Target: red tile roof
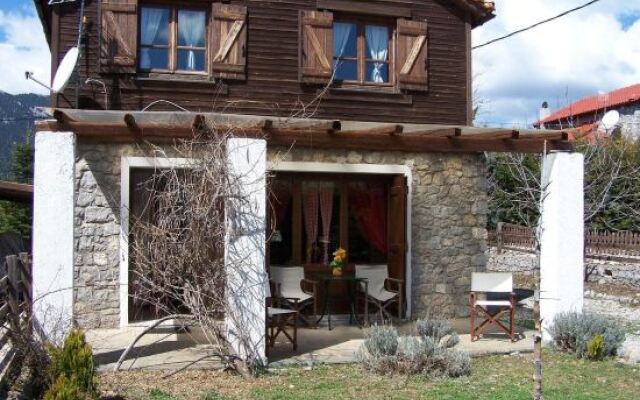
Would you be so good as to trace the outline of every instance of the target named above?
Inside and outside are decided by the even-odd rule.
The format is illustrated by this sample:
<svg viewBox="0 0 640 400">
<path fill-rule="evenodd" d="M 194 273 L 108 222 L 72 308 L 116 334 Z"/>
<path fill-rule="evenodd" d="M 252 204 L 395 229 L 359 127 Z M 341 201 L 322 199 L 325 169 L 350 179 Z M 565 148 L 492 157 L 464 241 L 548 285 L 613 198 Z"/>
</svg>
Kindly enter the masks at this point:
<svg viewBox="0 0 640 400">
<path fill-rule="evenodd" d="M 552 113 L 551 115 L 535 124 L 554 122 L 570 117 L 579 115 L 636 102 L 640 102 L 640 84 L 636 84 L 624 88 L 618 89 L 603 95 L 597 95 L 584 98 L 577 101 L 563 108 Z"/>
</svg>

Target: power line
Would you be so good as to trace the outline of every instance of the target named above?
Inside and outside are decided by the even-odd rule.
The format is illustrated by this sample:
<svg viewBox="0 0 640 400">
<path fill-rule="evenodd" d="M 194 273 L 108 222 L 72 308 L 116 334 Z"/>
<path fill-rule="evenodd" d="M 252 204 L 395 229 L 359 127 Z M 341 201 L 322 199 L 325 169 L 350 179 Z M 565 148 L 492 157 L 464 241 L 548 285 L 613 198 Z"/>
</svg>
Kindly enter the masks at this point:
<svg viewBox="0 0 640 400">
<path fill-rule="evenodd" d="M 585 8 L 600 1 L 601 0 L 592 0 L 582 5 L 566 11 L 553 17 L 540 21 L 534 24 L 529 26 L 510 33 L 506 35 L 496 38 L 482 44 L 472 47 L 472 50 L 478 49 L 489 45 L 494 43 L 514 36 L 518 34 L 529 30 L 544 24 L 555 20 L 572 13 Z"/>
</svg>

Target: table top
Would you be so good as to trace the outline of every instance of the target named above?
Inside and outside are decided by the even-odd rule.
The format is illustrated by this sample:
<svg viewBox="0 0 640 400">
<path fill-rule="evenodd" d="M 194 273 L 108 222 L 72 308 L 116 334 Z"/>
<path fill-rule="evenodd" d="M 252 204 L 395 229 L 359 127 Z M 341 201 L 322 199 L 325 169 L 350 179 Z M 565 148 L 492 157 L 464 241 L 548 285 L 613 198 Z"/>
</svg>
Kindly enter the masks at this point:
<svg viewBox="0 0 640 400">
<path fill-rule="evenodd" d="M 357 277 L 353 275 L 344 275 L 335 276 L 332 274 L 325 273 L 327 274 L 319 274 L 318 273 L 317 278 L 323 281 L 327 281 L 331 280 L 336 281 L 365 281 L 368 279 L 360 277 Z"/>
</svg>

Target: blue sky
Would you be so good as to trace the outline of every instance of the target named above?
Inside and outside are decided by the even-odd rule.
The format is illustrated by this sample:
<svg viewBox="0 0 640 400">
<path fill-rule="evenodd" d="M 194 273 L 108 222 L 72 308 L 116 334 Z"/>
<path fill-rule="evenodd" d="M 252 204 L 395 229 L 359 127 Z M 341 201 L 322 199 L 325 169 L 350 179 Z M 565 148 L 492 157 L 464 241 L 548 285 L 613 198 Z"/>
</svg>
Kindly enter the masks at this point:
<svg viewBox="0 0 640 400">
<path fill-rule="evenodd" d="M 489 125 L 516 126 L 528 125 L 536 119 L 538 107 L 546 100 L 554 110 L 582 97 L 640 82 L 640 0 L 602 0 L 596 4 L 578 12 L 515 37 L 473 52 L 474 78 L 475 92 L 481 103 L 479 122 Z M 0 90 L 12 93 L 36 92 L 45 94 L 46 90 L 25 79 L 24 72 L 28 70 L 44 81 L 50 81 L 50 53 L 44 35 L 31 0 L 0 0 Z M 497 17 L 483 26 L 475 29 L 473 35 L 474 43 L 478 44 L 546 18 L 586 2 L 586 0 L 496 0 Z"/>
</svg>

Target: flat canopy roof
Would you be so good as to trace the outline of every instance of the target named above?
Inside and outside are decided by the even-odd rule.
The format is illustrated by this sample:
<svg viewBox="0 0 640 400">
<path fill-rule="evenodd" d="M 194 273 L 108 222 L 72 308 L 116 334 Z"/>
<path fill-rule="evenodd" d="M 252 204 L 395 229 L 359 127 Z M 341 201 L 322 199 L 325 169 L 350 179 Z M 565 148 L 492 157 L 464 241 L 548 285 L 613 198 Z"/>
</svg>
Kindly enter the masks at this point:
<svg viewBox="0 0 640 400">
<path fill-rule="evenodd" d="M 546 151 L 574 149 L 566 131 L 550 130 L 487 128 L 464 126 L 428 124 L 396 124 L 376 122 L 348 121 L 302 118 L 289 118 L 239 114 L 149 111 L 107 111 L 64 109 L 52 109 L 53 120 L 39 121 L 36 126 L 37 131 L 72 131 L 81 138 L 103 142 L 171 142 L 177 139 L 186 139 L 194 137 L 194 133 L 201 129 L 232 133 L 236 137 L 264 138 L 271 146 L 292 146 L 357 150 L 385 151 L 473 153 L 478 152 L 511 152 L 540 153 Z"/>
</svg>

